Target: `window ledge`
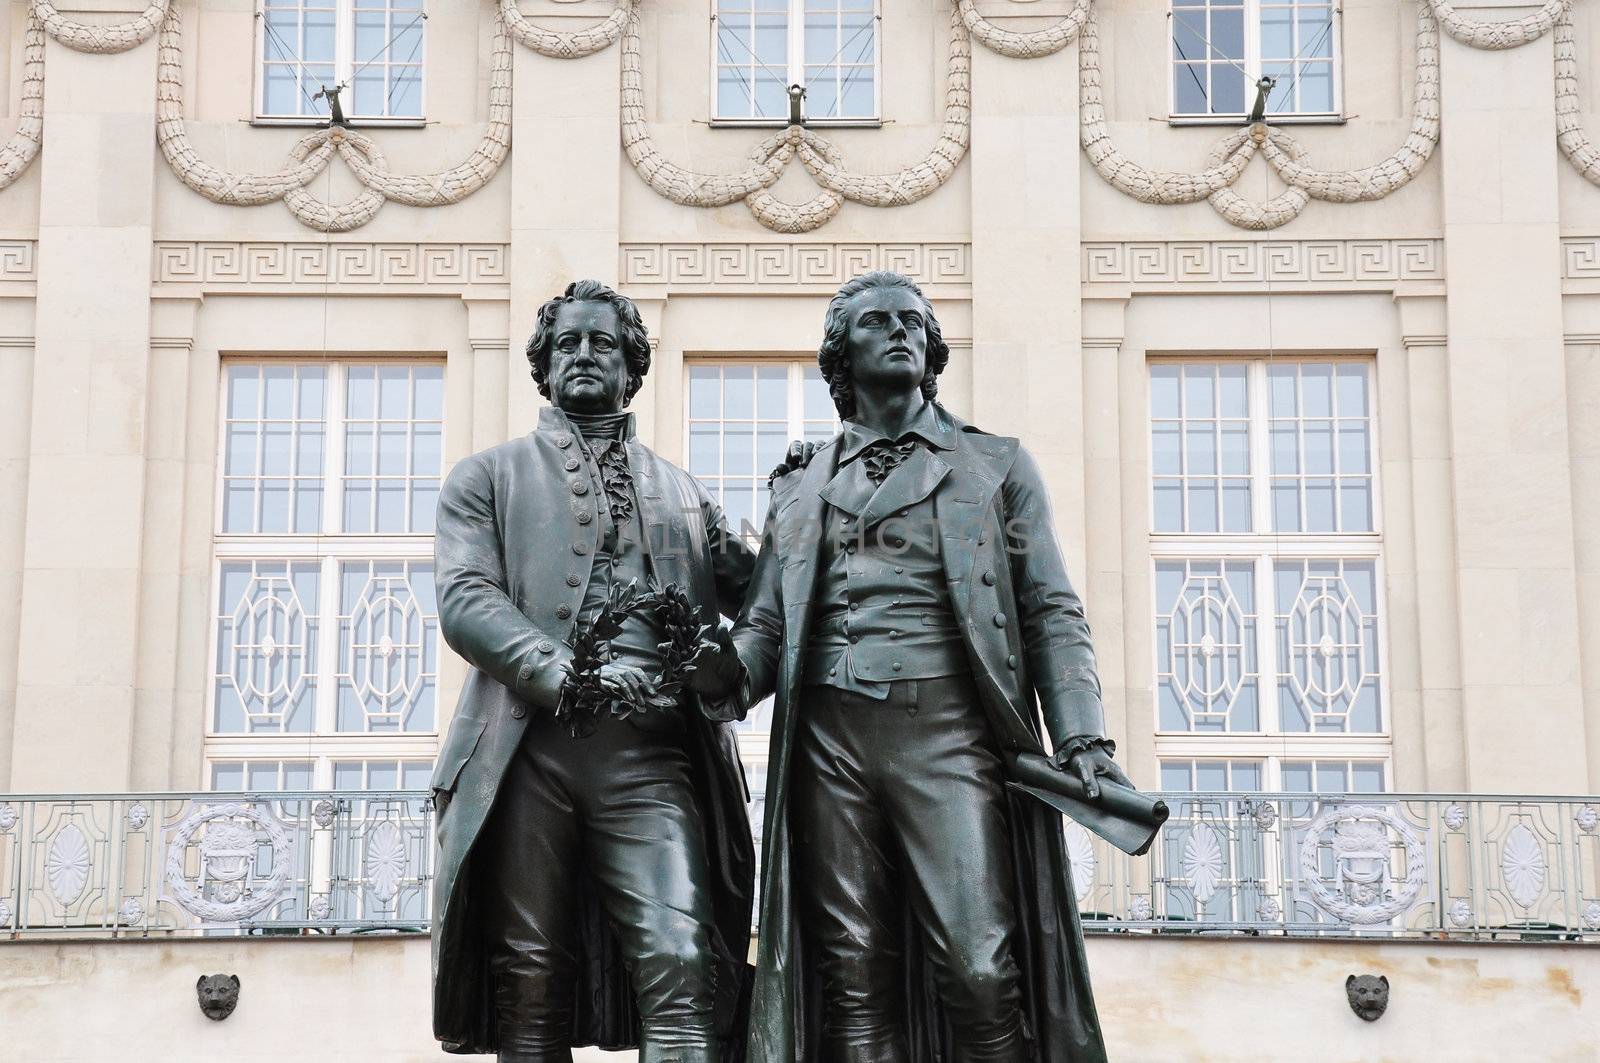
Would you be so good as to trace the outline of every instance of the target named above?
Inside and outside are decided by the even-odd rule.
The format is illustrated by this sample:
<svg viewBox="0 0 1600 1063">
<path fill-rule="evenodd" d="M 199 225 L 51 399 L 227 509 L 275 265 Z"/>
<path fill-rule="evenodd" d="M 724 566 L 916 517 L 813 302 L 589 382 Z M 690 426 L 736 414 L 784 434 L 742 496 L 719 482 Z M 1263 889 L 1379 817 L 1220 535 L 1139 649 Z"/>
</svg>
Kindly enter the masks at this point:
<svg viewBox="0 0 1600 1063">
<path fill-rule="evenodd" d="M 1247 124 L 1245 115 L 1225 115 L 1221 116 L 1169 116 L 1166 120 L 1167 124 L 1174 127 L 1197 126 L 1223 126 L 1242 127 Z M 1270 117 L 1265 123 L 1270 126 L 1283 125 L 1344 125 L 1348 120 L 1343 114 L 1307 114 L 1305 115 L 1281 115 Z"/>
<path fill-rule="evenodd" d="M 428 124 L 426 118 L 350 118 L 345 125 L 349 128 L 392 128 L 415 129 L 423 128 Z M 249 124 L 254 127 L 265 127 L 323 128 L 329 125 L 327 118 L 279 117 L 262 117 L 258 116 L 249 120 Z"/>
<path fill-rule="evenodd" d="M 714 118 L 708 123 L 712 129 L 733 129 L 737 128 L 752 129 L 783 129 L 789 126 L 787 119 L 740 119 Z M 805 128 L 813 129 L 824 128 L 865 128 L 872 129 L 881 128 L 884 124 L 882 118 L 859 118 L 857 119 L 808 119 L 805 124 Z"/>
</svg>

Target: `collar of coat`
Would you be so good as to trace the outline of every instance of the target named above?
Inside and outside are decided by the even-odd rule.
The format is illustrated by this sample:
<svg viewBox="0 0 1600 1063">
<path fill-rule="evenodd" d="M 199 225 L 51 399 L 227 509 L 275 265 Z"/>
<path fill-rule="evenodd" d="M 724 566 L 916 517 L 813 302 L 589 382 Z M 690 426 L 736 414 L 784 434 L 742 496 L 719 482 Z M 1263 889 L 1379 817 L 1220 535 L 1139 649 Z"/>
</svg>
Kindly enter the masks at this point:
<svg viewBox="0 0 1600 1063">
<path fill-rule="evenodd" d="M 537 427 L 538 431 L 563 431 L 579 436 L 583 435 L 565 411 L 555 405 L 548 405 L 540 408 Z M 621 438 L 627 442 L 634 442 L 637 436 L 636 421 L 634 413 L 627 411 Z"/>
<path fill-rule="evenodd" d="M 966 423 L 935 404 L 937 417 L 949 427 L 948 449 L 937 453 L 919 447 L 917 460 L 904 463 L 858 508 L 851 509 L 867 529 L 886 516 L 938 492 L 940 498 L 948 495 L 950 502 L 941 515 L 941 532 L 975 538 L 988 502 L 1004 481 L 1021 448 L 1018 439 L 992 435 Z M 843 468 L 859 467 L 859 461 L 841 466 L 841 450 L 844 432 L 817 450 L 805 469 L 793 470 L 773 482 L 774 506 L 780 517 L 780 553 L 789 538 L 807 526 L 822 527 L 824 505 L 836 504 L 826 490 Z M 855 500 L 840 489 L 839 501 L 852 504 Z"/>
<path fill-rule="evenodd" d="M 898 443 L 915 437 L 934 449 L 947 451 L 954 449 L 957 430 L 956 420 L 935 401 L 926 401 L 905 430 L 892 440 L 879 430 L 854 421 L 845 420 L 840 439 L 839 465 L 853 462 L 867 446 L 877 442 Z"/>
</svg>

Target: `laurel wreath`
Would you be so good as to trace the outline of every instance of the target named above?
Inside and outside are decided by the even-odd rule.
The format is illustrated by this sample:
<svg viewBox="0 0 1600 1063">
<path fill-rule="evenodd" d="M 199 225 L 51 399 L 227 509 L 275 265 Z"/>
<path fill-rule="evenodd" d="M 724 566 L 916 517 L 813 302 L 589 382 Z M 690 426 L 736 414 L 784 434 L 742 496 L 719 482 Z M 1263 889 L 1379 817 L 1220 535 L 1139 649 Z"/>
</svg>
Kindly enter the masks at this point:
<svg viewBox="0 0 1600 1063">
<path fill-rule="evenodd" d="M 694 667 L 693 660 L 702 641 L 710 635 L 712 627 L 698 622 L 698 613 L 686 592 L 675 583 L 663 585 L 651 578 L 642 590 L 634 580 L 611 586 L 605 606 L 575 635 L 572 659 L 562 665 L 565 678 L 555 716 L 575 739 L 591 736 L 606 715 L 624 720 L 639 712 L 674 708 Z M 655 694 L 649 704 L 640 705 L 616 695 L 601 684 L 601 668 L 611 660 L 610 646 L 629 618 L 651 614 L 668 637 L 657 646 L 663 660 L 663 670 L 654 679 Z"/>
</svg>

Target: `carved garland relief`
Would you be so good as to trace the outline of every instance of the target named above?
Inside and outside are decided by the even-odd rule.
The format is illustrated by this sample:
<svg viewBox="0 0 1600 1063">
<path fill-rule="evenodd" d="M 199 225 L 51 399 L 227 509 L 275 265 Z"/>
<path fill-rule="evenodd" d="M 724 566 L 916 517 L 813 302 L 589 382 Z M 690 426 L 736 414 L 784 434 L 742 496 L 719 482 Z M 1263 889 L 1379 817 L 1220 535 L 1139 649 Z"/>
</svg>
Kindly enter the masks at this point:
<svg viewBox="0 0 1600 1063">
<path fill-rule="evenodd" d="M 128 50 L 159 34 L 157 135 L 164 156 L 182 182 L 214 203 L 256 205 L 281 200 L 303 225 L 320 232 L 348 232 L 369 222 L 388 200 L 425 208 L 460 202 L 488 183 L 509 154 L 511 127 L 511 41 L 552 59 L 577 59 L 622 42 L 620 97 L 623 149 L 636 172 L 658 195 L 685 206 L 716 207 L 742 201 L 764 228 L 788 234 L 815 231 L 836 216 L 845 201 L 876 207 L 900 206 L 920 200 L 944 185 L 966 154 L 970 131 L 970 49 L 972 40 L 1006 57 L 1033 60 L 1079 44 L 1080 142 L 1096 171 L 1116 189 L 1141 202 L 1163 205 L 1208 202 L 1228 223 L 1246 230 L 1273 230 L 1296 218 L 1312 198 L 1343 204 L 1380 199 L 1408 183 L 1428 162 L 1439 141 L 1439 32 L 1475 49 L 1514 49 L 1554 31 L 1557 127 L 1560 150 L 1584 178 L 1600 186 L 1600 154 L 1581 123 L 1574 35 L 1569 16 L 1573 0 L 1544 0 L 1537 11 L 1506 21 L 1463 16 L 1453 0 L 1419 1 L 1411 130 L 1395 152 L 1365 168 L 1327 172 L 1310 167 L 1306 150 L 1283 128 L 1259 124 L 1229 132 L 1211 148 L 1206 168 L 1196 172 L 1153 170 L 1128 159 L 1114 143 L 1105 115 L 1100 38 L 1092 0 L 1076 0 L 1066 16 L 1046 28 L 1023 32 L 1006 29 L 977 13 L 976 0 L 956 0 L 952 13 L 942 128 L 927 157 L 891 174 L 861 174 L 849 171 L 838 148 L 814 130 L 793 126 L 763 139 L 752 151 L 745 169 L 731 174 L 699 174 L 667 160 L 654 143 L 646 114 L 636 0 L 618 0 L 605 20 L 583 29 L 557 32 L 531 23 L 513 0 L 498 0 L 486 128 L 478 146 L 459 165 L 430 175 L 392 174 L 383 153 L 371 137 L 343 128 L 317 129 L 296 143 L 283 170 L 261 176 L 224 171 L 202 159 L 187 137 L 182 104 L 182 24 L 178 4 L 157 0 L 133 18 L 110 25 L 90 25 L 66 18 L 50 0 L 32 0 L 23 51 L 23 83 L 18 128 L 0 148 L 0 190 L 14 181 L 37 156 L 43 138 L 44 35 L 81 52 L 112 53 Z M 365 187 L 347 203 L 325 203 L 307 188 L 337 153 Z M 1248 200 L 1232 187 L 1258 155 L 1289 187 L 1264 203 Z M 819 186 L 817 194 L 800 204 L 781 201 L 771 190 L 790 162 L 797 160 Z"/>
</svg>

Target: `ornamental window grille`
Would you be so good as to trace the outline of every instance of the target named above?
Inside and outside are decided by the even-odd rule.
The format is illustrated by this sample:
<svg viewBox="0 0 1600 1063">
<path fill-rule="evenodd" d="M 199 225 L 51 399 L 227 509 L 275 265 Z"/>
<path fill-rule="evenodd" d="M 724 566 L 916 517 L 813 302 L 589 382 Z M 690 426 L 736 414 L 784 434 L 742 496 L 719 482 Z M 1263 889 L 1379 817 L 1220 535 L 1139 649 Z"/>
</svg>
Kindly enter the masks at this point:
<svg viewBox="0 0 1600 1063">
<path fill-rule="evenodd" d="M 331 786 L 334 758 L 382 756 L 426 761 L 435 749 L 440 648 L 432 555 L 434 512 L 442 473 L 443 365 L 419 361 L 296 361 L 288 359 L 224 363 L 212 626 L 212 679 L 206 743 L 213 787 L 232 789 L 240 771 L 247 789 L 265 785 L 251 779 L 268 762 L 312 765 L 303 785 Z"/>
<path fill-rule="evenodd" d="M 1370 359 L 1157 359 L 1150 366 L 1151 525 L 1156 749 L 1164 763 L 1233 763 L 1240 756 L 1259 760 L 1264 773 L 1255 785 L 1287 786 L 1278 764 L 1340 755 L 1383 765 L 1389 754 L 1382 618 L 1382 552 L 1375 472 L 1376 443 Z M 1226 770 L 1220 780 L 1236 786 Z"/>
<path fill-rule="evenodd" d="M 325 119 L 330 115 L 328 90 L 338 88 L 341 110 L 347 118 L 365 121 L 419 121 L 423 115 L 423 73 L 426 14 L 421 0 L 260 0 L 256 15 L 257 70 L 255 115 L 263 121 Z"/>
<path fill-rule="evenodd" d="M 843 124 L 876 122 L 879 112 L 880 17 L 876 0 L 716 0 L 712 29 L 714 116 L 718 122 L 787 124 L 790 114 L 789 87 L 803 87 L 802 113 L 808 123 Z"/>
<path fill-rule="evenodd" d="M 1264 76 L 1276 79 L 1264 109 L 1267 116 L 1333 117 L 1341 110 L 1341 92 L 1339 54 L 1340 10 L 1334 0 L 1172 0 L 1170 11 L 1171 115 L 1175 118 L 1243 118 L 1254 108 L 1257 81 Z"/>
</svg>

